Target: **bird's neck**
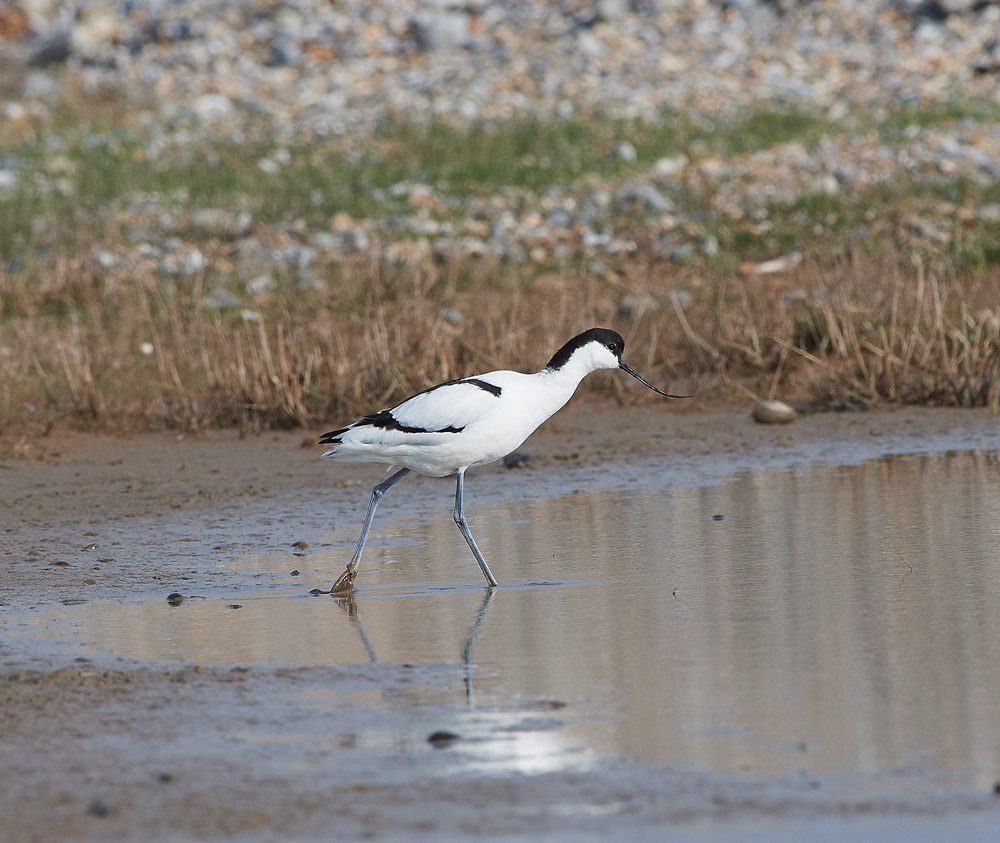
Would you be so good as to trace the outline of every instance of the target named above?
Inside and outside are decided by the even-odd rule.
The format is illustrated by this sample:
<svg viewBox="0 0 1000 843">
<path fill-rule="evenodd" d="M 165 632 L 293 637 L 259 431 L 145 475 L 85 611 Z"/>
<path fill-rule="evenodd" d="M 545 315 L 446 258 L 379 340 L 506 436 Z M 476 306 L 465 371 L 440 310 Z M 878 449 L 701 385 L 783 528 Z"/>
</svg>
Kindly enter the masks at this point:
<svg viewBox="0 0 1000 843">
<path fill-rule="evenodd" d="M 593 370 L 582 361 L 571 359 L 558 369 L 552 369 L 546 368 L 541 371 L 539 381 L 546 393 L 554 403 L 558 402 L 552 412 L 554 412 L 561 407 L 571 398 L 581 381 Z"/>
</svg>

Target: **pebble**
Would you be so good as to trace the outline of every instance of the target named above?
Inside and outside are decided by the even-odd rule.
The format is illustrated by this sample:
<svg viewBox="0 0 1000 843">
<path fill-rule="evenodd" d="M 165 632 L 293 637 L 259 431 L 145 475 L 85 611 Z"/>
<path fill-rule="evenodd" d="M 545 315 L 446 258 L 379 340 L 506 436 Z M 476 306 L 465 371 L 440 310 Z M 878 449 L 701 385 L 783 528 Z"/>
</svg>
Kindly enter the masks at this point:
<svg viewBox="0 0 1000 843">
<path fill-rule="evenodd" d="M 794 422 L 798 417 L 798 413 L 793 407 L 779 400 L 768 400 L 759 402 L 752 412 L 752 417 L 756 422 L 764 424 L 784 424 Z"/>
<path fill-rule="evenodd" d="M 233 309 L 239 304 L 236 298 L 230 291 L 223 289 L 215 289 L 209 294 L 204 303 L 207 308 L 220 311 Z"/>
<path fill-rule="evenodd" d="M 109 816 L 115 812 L 115 806 L 111 803 L 96 799 L 88 805 L 88 813 L 94 816 L 103 818 Z"/>
<path fill-rule="evenodd" d="M 435 749 L 441 749 L 449 747 L 460 739 L 460 735 L 450 731 L 444 730 L 438 730 L 428 736 L 427 740 Z"/>
</svg>

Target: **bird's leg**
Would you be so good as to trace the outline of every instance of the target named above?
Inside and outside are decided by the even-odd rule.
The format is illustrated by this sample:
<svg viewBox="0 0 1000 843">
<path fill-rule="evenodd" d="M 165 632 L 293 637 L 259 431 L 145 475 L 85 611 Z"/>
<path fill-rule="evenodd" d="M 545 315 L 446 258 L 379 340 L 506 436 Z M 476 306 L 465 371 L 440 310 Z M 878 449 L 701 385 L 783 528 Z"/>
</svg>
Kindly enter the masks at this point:
<svg viewBox="0 0 1000 843">
<path fill-rule="evenodd" d="M 463 503 L 464 477 L 464 468 L 457 473 L 457 480 L 454 515 L 454 520 L 468 543 L 491 588 L 498 585 L 479 549 L 470 531 L 465 517 Z"/>
<path fill-rule="evenodd" d="M 409 472 L 409 468 L 403 468 L 373 488 L 368 510 L 354 554 L 345 570 L 332 586 L 329 593 L 334 596 L 351 590 L 356 577 L 360 561 L 371 526 L 379 501 L 388 489 Z"/>
</svg>

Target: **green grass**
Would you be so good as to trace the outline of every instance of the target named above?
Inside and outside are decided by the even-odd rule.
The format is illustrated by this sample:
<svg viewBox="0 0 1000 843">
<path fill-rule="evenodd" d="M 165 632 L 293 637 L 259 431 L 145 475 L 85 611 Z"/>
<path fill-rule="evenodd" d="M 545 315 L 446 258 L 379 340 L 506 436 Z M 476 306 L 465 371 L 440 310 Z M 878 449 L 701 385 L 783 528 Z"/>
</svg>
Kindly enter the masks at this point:
<svg viewBox="0 0 1000 843">
<path fill-rule="evenodd" d="M 534 198 L 555 187 L 571 193 L 586 179 L 612 186 L 648 169 L 660 157 L 685 154 L 696 160 L 706 154 L 730 157 L 795 141 L 811 147 L 827 135 L 864 129 L 888 141 L 901 139 L 907 127 L 930 128 L 959 120 L 1000 122 L 1000 105 L 979 101 L 918 108 L 905 106 L 880 116 L 853 117 L 837 124 L 803 112 L 754 111 L 700 122 L 681 114 L 663 114 L 657 121 L 524 119 L 468 126 L 388 121 L 371 136 L 321 139 L 281 146 L 268 126 L 250 126 L 242 138 L 199 136 L 191 141 L 151 152 L 148 130 L 123 124 L 108 126 L 62 114 L 48 133 L 15 140 L 0 133 L 0 156 L 16 162 L 20 186 L 0 199 L 0 260 L 22 266 L 57 254 L 72 255 L 105 237 L 109 221 L 139 195 L 155 196 L 171 214 L 207 208 L 249 213 L 258 225 L 303 220 L 310 230 L 326 230 L 331 216 L 342 211 L 359 220 L 413 213 L 404 190 L 395 196 L 393 185 L 417 182 L 434 186 L 436 204 L 426 210 L 434 220 L 465 219 L 467 199 L 528 191 Z M 764 237 L 711 220 L 700 183 L 678 184 L 670 198 L 718 237 L 730 261 L 805 244 L 823 245 L 830 231 L 847 238 L 867 212 L 899 204 L 899 191 L 961 203 L 996 201 L 1000 189 L 942 177 L 939 181 L 901 184 L 882 197 L 877 189 L 861 197 L 806 195 L 789 204 L 774 203 L 767 209 L 774 226 Z M 981 244 L 970 238 L 965 246 L 980 265 L 996 254 L 984 235 Z M 616 153 L 623 141 L 635 148 L 634 161 Z M 195 240 L 213 235 L 186 229 L 183 236 Z M 276 172 L 265 172 L 260 161 L 279 161 Z M 639 215 L 625 226 L 642 225 Z"/>
<path fill-rule="evenodd" d="M 77 226 L 80 219 L 91 222 L 137 194 L 152 194 L 188 208 L 210 207 L 248 211 L 264 223 L 300 218 L 311 224 L 324 224 L 331 214 L 343 211 L 359 219 L 402 210 L 405 201 L 387 194 L 393 185 L 403 182 L 429 183 L 455 196 L 489 196 L 510 188 L 542 193 L 552 186 L 570 184 L 590 172 L 610 181 L 647 168 L 660 157 L 687 152 L 694 146 L 732 155 L 791 139 L 813 140 L 821 134 L 822 124 L 807 115 L 756 113 L 729 124 L 699 126 L 677 115 L 655 123 L 619 120 L 597 121 L 528 119 L 466 127 L 443 124 L 386 123 L 373 137 L 326 140 L 289 146 L 283 153 L 288 159 L 273 173 L 264 172 L 257 163 L 274 157 L 279 147 L 267 131 L 245 142 L 206 138 L 148 155 L 149 139 L 145 130 L 94 125 L 85 121 L 59 129 L 56 138 L 37 136 L 16 142 L 0 140 L 0 154 L 16 161 L 20 183 L 10 196 L 0 197 L 0 253 L 5 260 L 26 258 L 39 243 L 36 219 L 46 218 L 54 229 Z M 615 152 L 623 141 L 633 145 L 636 160 L 628 160 Z"/>
<path fill-rule="evenodd" d="M 931 129 L 963 121 L 974 123 L 1000 123 L 1000 103 L 991 100 L 979 99 L 958 101 L 954 100 L 917 106 L 906 104 L 875 117 L 860 117 L 859 122 L 860 128 L 875 132 L 883 143 L 896 143 L 903 138 L 908 128 Z"/>
</svg>

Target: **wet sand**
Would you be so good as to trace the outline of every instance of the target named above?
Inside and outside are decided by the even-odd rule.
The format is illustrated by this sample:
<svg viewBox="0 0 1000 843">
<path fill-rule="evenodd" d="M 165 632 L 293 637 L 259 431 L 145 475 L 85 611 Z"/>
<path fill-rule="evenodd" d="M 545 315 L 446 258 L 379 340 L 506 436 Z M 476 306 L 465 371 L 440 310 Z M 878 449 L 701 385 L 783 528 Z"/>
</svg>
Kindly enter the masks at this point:
<svg viewBox="0 0 1000 843">
<path fill-rule="evenodd" d="M 308 597 L 310 588 L 327 587 L 349 556 L 371 486 L 383 476 L 378 466 L 338 466 L 318 460 L 319 448 L 299 433 L 240 440 L 235 435 L 108 437 L 66 435 L 46 442 L 43 459 L 0 464 L 0 603 L 4 609 L 0 653 L 0 838 L 15 840 L 124 839 L 448 839 L 516 837 L 658 839 L 668 827 L 672 837 L 715 840 L 919 832 L 920 839 L 995 839 L 1000 821 L 988 769 L 970 777 L 921 776 L 919 758 L 905 773 L 920 780 L 834 769 L 835 764 L 725 769 L 644 759 L 636 752 L 593 751 L 609 709 L 581 688 L 565 698 L 528 663 L 519 682 L 479 663 L 494 664 L 489 632 L 514 614 L 521 626 L 574 600 L 594 613 L 635 612 L 633 579 L 603 590 L 604 578 L 547 545 L 543 523 L 584 519 L 599 545 L 601 513 L 635 513 L 666 490 L 708 489 L 737 475 L 752 479 L 815 464 L 847 466 L 888 454 L 959 452 L 1000 448 L 997 419 L 984 412 L 918 409 L 808 416 L 789 426 L 757 426 L 746 413 L 574 408 L 562 412 L 521 448 L 531 459 L 520 468 L 488 467 L 468 476 L 467 503 L 473 531 L 495 549 L 489 560 L 502 584 L 495 599 L 485 599 L 480 573 L 450 521 L 452 482 L 408 477 L 383 501 L 354 602 Z M 582 512 L 571 503 L 580 494 L 606 501 Z M 505 536 L 529 534 L 538 539 L 507 546 Z M 550 640 L 538 628 L 528 654 Z M 502 513 L 505 524 L 482 523 L 486 513 Z M 178 591 L 186 600 L 168 608 L 165 596 Z M 686 596 L 685 572 L 675 567 L 682 598 Z M 902 565 L 917 559 L 901 542 Z M 405 615 L 407 627 L 392 627 L 391 615 Z M 618 493 L 634 496 L 618 510 Z"/>
</svg>

